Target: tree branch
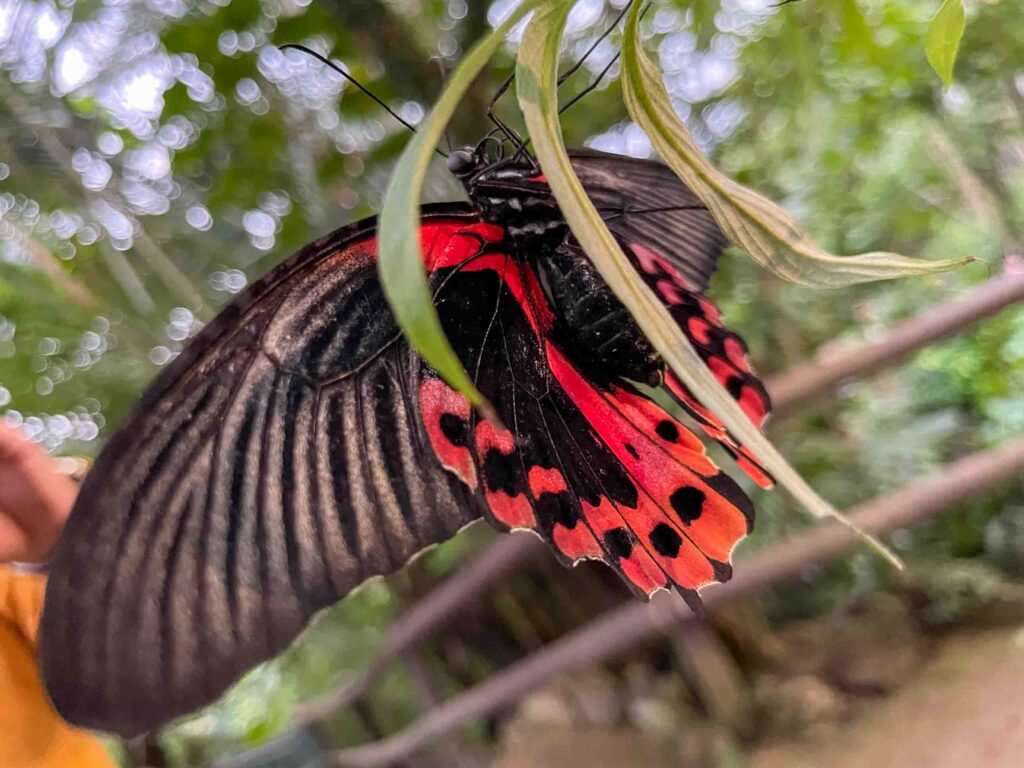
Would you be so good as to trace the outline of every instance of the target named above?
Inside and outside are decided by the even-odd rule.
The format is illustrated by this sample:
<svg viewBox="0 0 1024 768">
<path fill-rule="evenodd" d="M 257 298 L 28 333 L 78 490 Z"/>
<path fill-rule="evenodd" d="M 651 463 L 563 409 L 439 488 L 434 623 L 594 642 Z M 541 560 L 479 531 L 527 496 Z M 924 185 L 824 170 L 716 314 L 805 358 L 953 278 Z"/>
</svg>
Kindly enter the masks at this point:
<svg viewBox="0 0 1024 768">
<path fill-rule="evenodd" d="M 296 713 L 296 725 L 300 727 L 315 722 L 352 703 L 367 692 L 383 671 L 392 663 L 475 602 L 481 593 L 494 583 L 520 568 L 524 561 L 543 552 L 544 546 L 536 535 L 521 532 L 505 536 L 438 586 L 430 595 L 418 602 L 396 620 L 390 629 L 386 643 L 374 659 L 356 680 L 344 687 L 298 707 Z"/>
<path fill-rule="evenodd" d="M 959 300 L 933 307 L 891 328 L 880 341 L 845 350 L 820 352 L 815 359 L 795 367 L 770 380 L 767 385 L 774 404 L 773 412 L 776 417 L 790 413 L 797 407 L 830 391 L 845 379 L 867 375 L 904 358 L 918 349 L 949 336 L 1024 299 L 1024 274 L 1007 274 L 983 283 Z"/>
</svg>

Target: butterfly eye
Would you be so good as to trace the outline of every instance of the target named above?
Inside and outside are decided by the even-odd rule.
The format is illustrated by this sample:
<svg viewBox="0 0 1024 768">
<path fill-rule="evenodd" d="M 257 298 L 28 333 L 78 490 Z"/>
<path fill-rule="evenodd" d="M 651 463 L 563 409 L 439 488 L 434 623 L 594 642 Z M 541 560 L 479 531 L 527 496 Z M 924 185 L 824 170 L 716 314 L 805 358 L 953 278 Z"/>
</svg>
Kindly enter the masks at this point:
<svg viewBox="0 0 1024 768">
<path fill-rule="evenodd" d="M 472 174 L 477 168 L 478 162 L 476 154 L 471 149 L 465 148 L 453 151 L 448 158 L 447 163 L 449 171 L 458 178 L 465 178 Z"/>
</svg>

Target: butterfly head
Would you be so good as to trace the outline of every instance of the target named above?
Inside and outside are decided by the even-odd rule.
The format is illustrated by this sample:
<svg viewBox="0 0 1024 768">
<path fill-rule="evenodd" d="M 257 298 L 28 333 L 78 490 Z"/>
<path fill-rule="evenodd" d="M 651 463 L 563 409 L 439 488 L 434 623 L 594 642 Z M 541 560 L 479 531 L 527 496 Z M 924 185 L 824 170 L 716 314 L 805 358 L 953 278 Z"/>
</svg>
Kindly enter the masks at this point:
<svg viewBox="0 0 1024 768">
<path fill-rule="evenodd" d="M 482 152 L 472 147 L 464 147 L 452 151 L 447 160 L 447 165 L 450 172 L 461 181 L 466 181 L 483 169 L 489 162 Z"/>
<path fill-rule="evenodd" d="M 493 134 L 489 134 L 474 146 L 464 146 L 452 151 L 448 157 L 447 163 L 449 171 L 467 186 L 471 186 L 476 179 L 488 170 L 507 166 L 515 163 L 515 158 L 506 158 L 506 143 Z"/>
</svg>

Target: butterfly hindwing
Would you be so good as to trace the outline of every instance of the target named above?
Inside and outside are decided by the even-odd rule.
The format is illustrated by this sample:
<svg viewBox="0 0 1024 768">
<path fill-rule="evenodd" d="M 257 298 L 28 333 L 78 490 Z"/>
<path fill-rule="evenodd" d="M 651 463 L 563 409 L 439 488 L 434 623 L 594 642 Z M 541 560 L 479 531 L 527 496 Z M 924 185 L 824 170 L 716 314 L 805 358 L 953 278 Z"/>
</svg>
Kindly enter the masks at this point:
<svg viewBox="0 0 1024 768">
<path fill-rule="evenodd" d="M 725 327 L 718 309 L 703 293 L 694 290 L 666 256 L 650 247 L 640 243 L 625 243 L 625 248 L 640 276 L 655 292 L 723 388 L 729 392 L 755 426 L 762 428 L 771 407 L 769 395 L 750 367 L 746 345 L 740 337 Z M 739 466 L 761 487 L 770 488 L 774 481 L 747 448 L 737 441 L 715 414 L 705 407 L 670 370 L 666 374 L 665 389 L 687 412 L 707 434 L 721 444 L 734 458 Z"/>
<path fill-rule="evenodd" d="M 669 414 L 628 385 L 590 382 L 552 338 L 553 316 L 533 268 L 504 254 L 489 254 L 468 265 L 449 281 L 454 290 L 438 304 L 445 328 L 483 393 L 495 407 L 508 429 L 472 419 L 467 403 L 452 391 L 439 398 L 440 383 L 430 384 L 423 393 L 432 401 L 448 401 L 448 435 L 442 430 L 444 414 L 436 420 L 436 442 L 453 470 L 476 480 L 491 520 L 500 527 L 533 529 L 549 540 L 564 560 L 605 559 L 641 595 L 670 585 L 691 592 L 714 580 L 728 578 L 731 550 L 752 524 L 752 508 L 742 491 L 709 460 L 700 442 Z M 488 332 L 475 341 L 464 338 L 466 316 L 490 317 Z"/>
<path fill-rule="evenodd" d="M 749 367 L 746 347 L 741 338 L 724 327 L 719 312 L 705 294 L 726 241 L 714 218 L 696 195 L 664 164 L 590 150 L 577 150 L 570 153 L 575 172 L 641 276 L 658 295 L 721 384 L 731 393 L 754 424 L 761 428 L 770 409 L 769 395 Z M 672 373 L 666 375 L 666 390 L 703 429 L 735 458 L 739 466 L 762 487 L 771 487 L 773 480 L 746 448 L 737 442 L 714 413 L 704 407 Z"/>
<path fill-rule="evenodd" d="M 672 268 L 690 287 L 690 291 L 705 292 L 727 242 L 711 214 L 696 195 L 665 165 L 657 162 L 590 150 L 572 150 L 570 154 L 574 171 L 611 230 L 622 243 L 640 245 L 665 255 Z"/>
</svg>

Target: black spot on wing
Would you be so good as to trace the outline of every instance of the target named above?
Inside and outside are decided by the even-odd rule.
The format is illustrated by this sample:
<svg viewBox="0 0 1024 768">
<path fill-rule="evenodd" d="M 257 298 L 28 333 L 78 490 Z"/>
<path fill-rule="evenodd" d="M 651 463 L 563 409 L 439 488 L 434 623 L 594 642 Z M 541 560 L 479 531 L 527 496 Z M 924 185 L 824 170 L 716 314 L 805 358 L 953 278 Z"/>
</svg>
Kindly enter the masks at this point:
<svg viewBox="0 0 1024 768">
<path fill-rule="evenodd" d="M 467 423 L 457 415 L 449 413 L 443 413 L 440 418 L 440 428 L 445 437 L 451 444 L 460 447 L 467 445 Z"/>
<path fill-rule="evenodd" d="M 704 493 L 695 487 L 683 486 L 672 493 L 669 500 L 671 505 L 684 524 L 689 525 L 700 518 L 706 497 Z"/>
<path fill-rule="evenodd" d="M 483 474 L 488 489 L 492 491 L 502 491 L 514 497 L 524 492 L 525 486 L 522 477 L 522 470 L 521 461 L 515 451 L 507 454 L 493 448 L 485 453 L 483 465 Z"/>
<path fill-rule="evenodd" d="M 633 548 L 633 542 L 628 532 L 625 528 L 619 527 L 607 531 L 603 536 L 605 548 L 611 556 L 619 558 L 627 558 L 632 554 Z"/>
<path fill-rule="evenodd" d="M 535 501 L 535 508 L 538 519 L 541 523 L 543 530 L 550 530 L 551 525 L 558 523 L 569 529 L 574 529 L 580 519 L 578 507 L 567 492 L 544 492 Z"/>
<path fill-rule="evenodd" d="M 675 443 L 679 438 L 679 431 L 677 425 L 671 421 L 666 419 L 659 422 L 656 428 L 656 433 L 663 439 L 669 442 Z"/>
<path fill-rule="evenodd" d="M 682 543 L 682 538 L 671 526 L 665 523 L 659 523 L 652 531 L 650 535 L 650 541 L 652 546 L 657 553 L 667 557 L 674 558 L 678 556 Z"/>
</svg>

